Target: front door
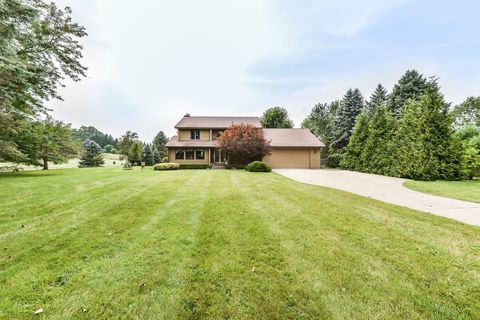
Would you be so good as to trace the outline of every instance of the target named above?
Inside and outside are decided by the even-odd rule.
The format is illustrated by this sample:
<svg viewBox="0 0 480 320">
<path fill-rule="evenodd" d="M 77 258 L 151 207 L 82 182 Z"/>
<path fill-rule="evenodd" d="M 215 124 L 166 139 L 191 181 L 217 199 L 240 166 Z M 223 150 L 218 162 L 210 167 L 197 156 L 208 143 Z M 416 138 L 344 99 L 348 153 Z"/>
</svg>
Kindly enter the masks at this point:
<svg viewBox="0 0 480 320">
<path fill-rule="evenodd" d="M 225 161 L 225 152 L 220 149 L 214 149 L 213 160 L 214 163 L 224 163 Z"/>
</svg>

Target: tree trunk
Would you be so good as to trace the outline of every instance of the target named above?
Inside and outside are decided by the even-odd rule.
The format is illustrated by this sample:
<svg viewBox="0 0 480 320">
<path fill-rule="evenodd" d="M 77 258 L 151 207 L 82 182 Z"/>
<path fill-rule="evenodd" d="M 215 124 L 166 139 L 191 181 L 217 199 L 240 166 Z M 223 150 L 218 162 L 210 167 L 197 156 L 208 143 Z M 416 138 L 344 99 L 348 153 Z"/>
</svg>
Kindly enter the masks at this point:
<svg viewBox="0 0 480 320">
<path fill-rule="evenodd" d="M 48 170 L 48 161 L 45 159 L 43 159 L 43 170 Z"/>
</svg>

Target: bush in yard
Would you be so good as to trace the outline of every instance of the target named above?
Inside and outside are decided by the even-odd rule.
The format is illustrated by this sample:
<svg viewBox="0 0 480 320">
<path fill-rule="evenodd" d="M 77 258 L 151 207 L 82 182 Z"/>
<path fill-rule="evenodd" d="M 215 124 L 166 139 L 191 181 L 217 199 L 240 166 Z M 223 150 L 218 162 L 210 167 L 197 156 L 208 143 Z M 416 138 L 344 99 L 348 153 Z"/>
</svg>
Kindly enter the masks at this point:
<svg viewBox="0 0 480 320">
<path fill-rule="evenodd" d="M 180 169 L 208 169 L 209 167 L 209 165 L 207 164 L 180 164 L 179 170 Z"/>
<path fill-rule="evenodd" d="M 179 164 L 175 163 L 158 163 L 160 164 L 155 164 L 153 167 L 153 169 L 158 171 L 169 170 L 178 170 L 180 166 Z"/>
<path fill-rule="evenodd" d="M 326 165 L 330 168 L 338 168 L 342 159 L 343 159 L 343 155 L 341 154 L 336 153 L 328 156 Z"/>
<path fill-rule="evenodd" d="M 251 172 L 271 172 L 272 168 L 265 163 L 261 161 L 255 161 L 253 162 L 252 162 L 245 167 L 245 170 Z"/>
</svg>

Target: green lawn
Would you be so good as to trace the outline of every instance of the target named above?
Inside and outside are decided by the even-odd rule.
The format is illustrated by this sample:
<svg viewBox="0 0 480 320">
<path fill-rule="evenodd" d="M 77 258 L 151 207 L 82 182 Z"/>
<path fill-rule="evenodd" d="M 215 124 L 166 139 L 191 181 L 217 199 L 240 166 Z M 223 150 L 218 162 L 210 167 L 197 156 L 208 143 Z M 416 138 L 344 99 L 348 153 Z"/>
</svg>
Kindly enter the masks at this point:
<svg viewBox="0 0 480 320">
<path fill-rule="evenodd" d="M 31 319 L 35 310 L 44 308 L 44 312 L 34 318 L 57 319 L 173 319 L 400 319 L 480 319 L 480 228 L 330 189 L 297 183 L 273 173 L 248 173 L 243 171 L 201 170 L 161 172 L 104 168 L 39 171 L 0 175 L 0 319 Z"/>
<path fill-rule="evenodd" d="M 404 186 L 414 190 L 435 195 L 457 199 L 462 200 L 475 202 L 480 203 L 480 180 L 470 180 L 468 181 L 408 181 L 404 183 Z"/>
</svg>

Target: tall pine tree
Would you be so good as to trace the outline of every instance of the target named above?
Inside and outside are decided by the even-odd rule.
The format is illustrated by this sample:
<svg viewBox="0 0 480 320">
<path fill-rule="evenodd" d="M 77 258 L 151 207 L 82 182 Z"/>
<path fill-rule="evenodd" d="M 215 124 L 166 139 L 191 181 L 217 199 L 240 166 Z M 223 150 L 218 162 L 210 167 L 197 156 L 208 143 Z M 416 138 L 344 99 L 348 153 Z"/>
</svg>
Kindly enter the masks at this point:
<svg viewBox="0 0 480 320">
<path fill-rule="evenodd" d="M 155 146 L 156 145 L 152 145 L 152 152 L 154 160 L 154 164 L 161 163 L 162 161 L 160 154 L 158 150 Z"/>
<path fill-rule="evenodd" d="M 395 148 L 395 175 L 419 180 L 452 179 L 458 178 L 460 174 L 461 148 L 457 140 L 453 138 L 452 118 L 448 111 L 449 105 L 444 100 L 443 95 L 439 92 L 439 88 L 435 81 L 431 81 L 428 85 L 423 96 L 418 100 L 410 100 L 401 116 L 394 140 L 398 143 Z"/>
<path fill-rule="evenodd" d="M 407 70 L 406 72 L 395 85 L 390 96 L 387 104 L 389 109 L 394 115 L 398 117 L 409 99 L 415 100 L 422 96 L 427 86 L 428 80 L 421 74 L 415 70 Z"/>
<path fill-rule="evenodd" d="M 145 144 L 143 152 L 143 160 L 147 166 L 150 166 L 155 164 L 155 161 L 152 149 L 150 145 L 149 144 Z"/>
<path fill-rule="evenodd" d="M 363 154 L 364 146 L 369 136 L 369 117 L 366 112 L 362 112 L 357 119 L 356 124 L 348 145 L 347 151 L 345 155 L 340 164 L 342 168 L 351 170 L 362 171 L 365 165 L 365 159 L 362 154 Z"/>
<path fill-rule="evenodd" d="M 369 123 L 369 135 L 362 151 L 362 158 L 365 159 L 365 163 L 363 167 L 363 171 L 366 172 L 378 174 L 391 175 L 393 163 L 395 161 L 392 157 L 392 151 L 395 141 L 393 138 L 395 131 L 395 119 L 387 109 L 385 106 L 378 106 Z"/>
<path fill-rule="evenodd" d="M 359 89 L 349 89 L 345 95 L 337 111 L 333 124 L 333 146 L 336 151 L 343 152 L 347 146 L 355 125 L 356 119 L 364 107 L 364 99 Z"/>
<path fill-rule="evenodd" d="M 387 102 L 388 96 L 388 92 L 382 84 L 378 84 L 375 90 L 371 96 L 369 101 L 367 102 L 366 106 L 368 114 L 371 116 L 375 113 L 375 111 L 378 106 L 382 106 Z"/>
</svg>

